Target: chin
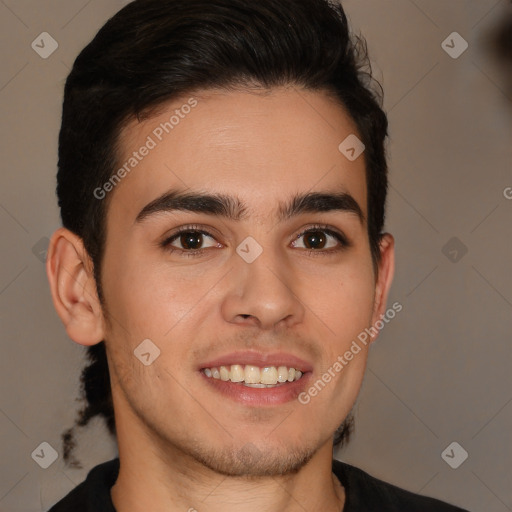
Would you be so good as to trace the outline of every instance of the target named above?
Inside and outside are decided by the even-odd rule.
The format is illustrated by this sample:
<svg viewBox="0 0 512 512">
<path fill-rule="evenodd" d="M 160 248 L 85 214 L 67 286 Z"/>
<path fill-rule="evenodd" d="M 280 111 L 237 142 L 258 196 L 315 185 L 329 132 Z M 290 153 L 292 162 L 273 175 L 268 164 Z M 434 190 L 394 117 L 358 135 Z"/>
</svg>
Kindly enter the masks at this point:
<svg viewBox="0 0 512 512">
<path fill-rule="evenodd" d="M 250 442 L 239 448 L 227 448 L 216 450 L 202 446 L 189 451 L 189 455 L 198 462 L 216 473 L 231 477 L 272 477 L 295 474 L 311 460 L 319 447 L 308 447 L 303 444 L 293 447 L 288 447 L 281 445 L 277 448 L 263 441 L 260 448 Z"/>
</svg>

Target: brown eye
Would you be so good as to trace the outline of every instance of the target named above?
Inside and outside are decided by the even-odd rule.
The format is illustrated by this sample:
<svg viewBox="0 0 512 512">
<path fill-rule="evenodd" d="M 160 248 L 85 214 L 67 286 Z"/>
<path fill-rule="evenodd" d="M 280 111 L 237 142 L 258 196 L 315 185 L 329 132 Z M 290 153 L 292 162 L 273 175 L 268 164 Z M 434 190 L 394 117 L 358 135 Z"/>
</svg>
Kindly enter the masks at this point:
<svg viewBox="0 0 512 512">
<path fill-rule="evenodd" d="M 203 234 L 198 232 L 186 232 L 180 234 L 179 239 L 181 244 L 184 249 L 195 250 L 200 249 L 203 242 Z"/>
<path fill-rule="evenodd" d="M 327 238 L 323 232 L 319 231 L 310 231 L 304 235 L 304 245 L 309 249 L 320 249 L 324 248 L 327 240 Z"/>
<path fill-rule="evenodd" d="M 213 236 L 207 232 L 201 230 L 188 228 L 177 232 L 165 240 L 162 244 L 162 246 L 171 252 L 177 251 L 183 253 L 198 254 L 206 248 L 218 246 Z M 205 245 L 208 241 L 210 245 Z"/>
<path fill-rule="evenodd" d="M 299 234 L 293 244 L 294 247 L 302 248 L 310 251 L 329 252 L 339 250 L 348 247 L 350 245 L 344 235 L 333 230 L 321 227 L 316 227 Z M 298 243 L 301 239 L 303 240 L 302 244 Z"/>
</svg>

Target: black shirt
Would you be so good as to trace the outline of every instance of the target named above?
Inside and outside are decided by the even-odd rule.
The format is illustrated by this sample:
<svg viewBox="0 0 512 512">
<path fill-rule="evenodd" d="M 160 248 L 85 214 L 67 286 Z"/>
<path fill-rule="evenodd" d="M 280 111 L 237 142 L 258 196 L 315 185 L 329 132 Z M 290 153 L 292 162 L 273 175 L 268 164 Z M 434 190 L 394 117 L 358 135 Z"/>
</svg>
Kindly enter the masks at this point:
<svg viewBox="0 0 512 512">
<path fill-rule="evenodd" d="M 406 491 L 377 479 L 355 467 L 333 459 L 333 471 L 345 489 L 346 501 L 342 512 L 468 512 L 459 508 L 432 498 L 425 497 Z M 63 499 L 51 508 L 49 512 L 116 512 L 110 496 L 110 491 L 117 478 L 119 470 L 119 459 L 117 458 L 92 468 L 85 481 L 80 484 Z"/>
</svg>

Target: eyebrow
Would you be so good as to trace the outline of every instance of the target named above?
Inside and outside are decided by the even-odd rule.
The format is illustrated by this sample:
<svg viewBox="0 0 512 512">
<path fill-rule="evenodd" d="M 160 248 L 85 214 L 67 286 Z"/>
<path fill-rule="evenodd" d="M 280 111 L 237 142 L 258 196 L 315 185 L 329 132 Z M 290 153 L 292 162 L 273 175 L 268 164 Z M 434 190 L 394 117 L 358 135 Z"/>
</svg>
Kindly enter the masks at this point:
<svg viewBox="0 0 512 512">
<path fill-rule="evenodd" d="M 151 216 L 161 213 L 170 213 L 176 211 L 184 211 L 222 217 L 230 220 L 237 221 L 246 219 L 249 215 L 247 206 L 238 197 L 215 193 L 187 192 L 183 190 L 170 190 L 149 203 L 138 213 L 135 223 L 139 223 Z M 336 211 L 355 214 L 361 223 L 365 223 L 365 217 L 361 208 L 353 196 L 346 192 L 335 193 L 331 192 L 311 192 L 302 194 L 297 193 L 286 203 L 280 202 L 277 207 L 277 223 L 305 213 L 316 213 Z"/>
</svg>

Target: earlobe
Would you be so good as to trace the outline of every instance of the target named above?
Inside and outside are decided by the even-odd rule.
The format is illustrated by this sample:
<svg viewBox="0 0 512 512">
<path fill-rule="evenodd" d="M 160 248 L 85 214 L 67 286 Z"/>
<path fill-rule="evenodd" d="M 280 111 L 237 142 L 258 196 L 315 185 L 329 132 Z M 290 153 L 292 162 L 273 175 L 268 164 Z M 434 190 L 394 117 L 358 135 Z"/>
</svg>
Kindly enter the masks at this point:
<svg viewBox="0 0 512 512">
<path fill-rule="evenodd" d="M 389 292 L 393 280 L 394 272 L 394 237 L 388 233 L 383 234 L 379 244 L 380 250 L 380 261 L 378 265 L 378 274 L 375 287 L 374 308 L 372 318 L 372 325 L 375 325 L 377 321 L 381 319 L 381 317 L 385 312 Z M 379 335 L 375 335 L 374 340 Z"/>
<path fill-rule="evenodd" d="M 100 342 L 104 339 L 103 313 L 97 293 L 93 272 L 93 266 L 89 256 L 83 245 L 82 239 L 67 229 L 61 227 L 53 235 L 50 241 L 47 258 L 46 266 L 53 302 L 57 312 L 65 326 L 69 337 L 78 344 L 90 346 Z"/>
</svg>

